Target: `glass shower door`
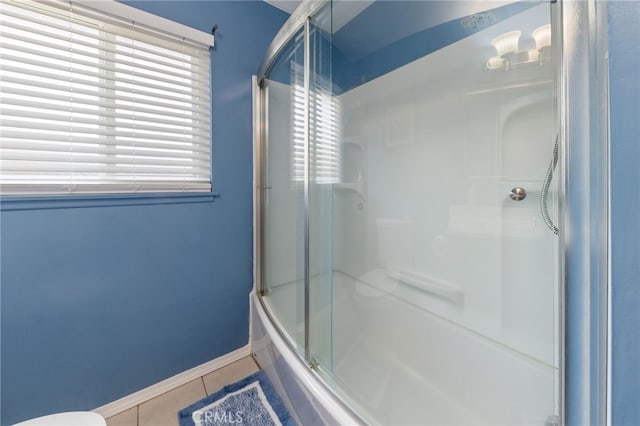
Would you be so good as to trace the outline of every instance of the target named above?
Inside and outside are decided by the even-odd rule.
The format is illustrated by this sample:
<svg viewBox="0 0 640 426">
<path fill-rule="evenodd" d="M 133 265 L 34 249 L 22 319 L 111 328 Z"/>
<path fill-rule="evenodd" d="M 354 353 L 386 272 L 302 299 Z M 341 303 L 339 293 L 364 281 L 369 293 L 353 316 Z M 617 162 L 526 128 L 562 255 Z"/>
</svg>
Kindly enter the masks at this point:
<svg viewBox="0 0 640 426">
<path fill-rule="evenodd" d="M 332 78 L 332 2 L 327 3 L 309 19 L 309 53 L 310 57 L 309 90 L 310 145 L 309 196 L 309 243 L 310 295 L 309 318 L 310 322 L 309 337 L 309 363 L 316 368 L 323 368 L 332 366 L 333 346 L 332 324 L 333 320 L 333 187 L 339 183 L 341 174 L 340 139 L 339 105 L 335 96 Z"/>
<path fill-rule="evenodd" d="M 293 37 L 281 52 L 262 83 L 264 132 L 263 136 L 262 201 L 262 283 L 263 299 L 274 319 L 300 354 L 304 349 L 304 277 L 305 273 L 304 250 L 305 205 L 304 200 L 304 136 L 300 124 L 304 116 L 303 96 L 304 50 L 304 35 L 302 29 Z"/>
<path fill-rule="evenodd" d="M 330 365 L 332 353 L 332 234 L 332 187 L 339 180 L 340 168 L 338 151 L 339 133 L 336 108 L 332 85 L 331 51 L 331 2 L 326 2 L 297 33 L 283 50 L 267 73 L 262 86 L 264 125 L 263 167 L 262 246 L 263 298 L 273 316 L 296 346 L 299 354 L 311 365 Z M 308 36 L 309 59 L 305 62 L 305 34 Z M 305 313 L 305 298 L 309 304 Z M 304 68 L 309 63 L 309 73 Z M 308 150 L 309 159 L 304 158 Z M 308 260 L 304 255 L 308 249 Z"/>
<path fill-rule="evenodd" d="M 554 233 L 557 193 L 552 173 L 557 132 L 555 65 L 552 59 L 551 8 L 548 2 L 381 1 L 377 2 L 334 2 L 331 58 L 332 78 L 338 145 L 335 156 L 341 170 L 331 185 L 332 192 L 309 208 L 326 219 L 322 229 L 331 229 L 331 245 L 322 253 L 332 253 L 331 278 L 323 283 L 331 288 L 330 339 L 330 355 L 321 359 L 319 371 L 370 424 L 543 424 L 554 421 L 558 408 L 558 236 Z M 327 205 L 331 207 L 331 220 L 325 217 Z"/>
</svg>

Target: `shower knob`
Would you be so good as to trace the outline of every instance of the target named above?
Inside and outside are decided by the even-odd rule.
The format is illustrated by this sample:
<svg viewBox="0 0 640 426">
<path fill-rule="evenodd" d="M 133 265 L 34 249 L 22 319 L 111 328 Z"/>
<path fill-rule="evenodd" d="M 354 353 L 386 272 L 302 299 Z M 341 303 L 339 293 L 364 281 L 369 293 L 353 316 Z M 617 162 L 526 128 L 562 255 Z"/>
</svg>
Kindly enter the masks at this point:
<svg viewBox="0 0 640 426">
<path fill-rule="evenodd" d="M 511 190 L 511 191 L 509 195 L 512 200 L 517 201 L 521 201 L 525 199 L 527 194 L 525 189 L 521 187 L 516 187 Z"/>
</svg>

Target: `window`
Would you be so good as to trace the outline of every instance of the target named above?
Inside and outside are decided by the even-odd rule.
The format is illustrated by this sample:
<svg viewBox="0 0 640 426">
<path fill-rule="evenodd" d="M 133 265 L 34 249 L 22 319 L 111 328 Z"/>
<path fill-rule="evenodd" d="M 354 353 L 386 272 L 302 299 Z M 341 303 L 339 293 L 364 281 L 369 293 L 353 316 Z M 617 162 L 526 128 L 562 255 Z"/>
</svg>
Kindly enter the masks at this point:
<svg viewBox="0 0 640 426">
<path fill-rule="evenodd" d="M 319 75 L 313 74 L 311 81 L 310 100 L 310 132 L 312 136 L 311 149 L 311 167 L 310 174 L 313 183 L 324 184 L 341 183 L 341 167 L 340 144 L 339 99 L 332 94 L 330 82 Z M 304 70 L 302 66 L 294 62 L 291 65 L 291 81 L 293 82 L 291 92 L 292 117 L 291 121 L 292 125 L 291 181 L 295 185 L 304 182 L 305 120 L 305 109 Z"/>
<path fill-rule="evenodd" d="M 201 41 L 213 37 L 186 27 L 181 29 L 194 37 L 177 36 L 130 19 L 133 12 L 148 20 L 150 15 L 113 1 L 107 7 L 127 14 L 128 19 L 115 18 L 113 14 L 94 9 L 89 1 L 84 5 L 65 1 L 38 2 L 26 0 L 0 0 L 0 190 L 3 195 L 20 194 L 103 193 L 193 191 L 211 191 L 211 103 L 209 43 Z M 166 28 L 183 27 L 178 24 L 155 17 Z"/>
</svg>

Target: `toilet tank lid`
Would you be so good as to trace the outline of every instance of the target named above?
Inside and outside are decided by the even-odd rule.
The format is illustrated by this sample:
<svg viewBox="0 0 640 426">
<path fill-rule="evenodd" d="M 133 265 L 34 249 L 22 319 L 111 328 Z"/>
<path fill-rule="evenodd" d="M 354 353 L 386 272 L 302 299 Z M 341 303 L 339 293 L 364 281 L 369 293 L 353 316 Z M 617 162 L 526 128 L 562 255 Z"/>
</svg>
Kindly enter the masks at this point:
<svg viewBox="0 0 640 426">
<path fill-rule="evenodd" d="M 65 412 L 63 413 L 53 414 L 25 421 L 14 425 L 15 426 L 106 426 L 106 422 L 103 417 L 96 413 L 92 412 Z"/>
</svg>

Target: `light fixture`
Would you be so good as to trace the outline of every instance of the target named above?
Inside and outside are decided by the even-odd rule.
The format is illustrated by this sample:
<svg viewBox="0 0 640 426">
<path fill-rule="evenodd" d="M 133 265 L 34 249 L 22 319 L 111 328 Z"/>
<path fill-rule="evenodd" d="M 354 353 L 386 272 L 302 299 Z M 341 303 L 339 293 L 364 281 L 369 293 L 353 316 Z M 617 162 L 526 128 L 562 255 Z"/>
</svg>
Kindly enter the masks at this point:
<svg viewBox="0 0 640 426">
<path fill-rule="evenodd" d="M 537 28 L 532 32 L 532 37 L 535 39 L 536 49 L 540 50 L 546 47 L 551 47 L 551 28 L 550 23 Z"/>
<path fill-rule="evenodd" d="M 493 56 L 487 61 L 486 68 L 492 70 L 503 68 L 505 65 L 505 59 L 504 59 L 500 56 Z"/>
<path fill-rule="evenodd" d="M 491 44 L 493 45 L 497 52 L 498 56 L 503 56 L 511 53 L 515 53 L 518 51 L 518 47 L 519 39 L 521 35 L 521 31 L 512 31 L 501 35 L 492 40 Z"/>
<path fill-rule="evenodd" d="M 523 62 L 527 63 L 539 61 L 541 57 L 540 51 L 536 49 L 530 49 L 523 54 Z"/>
<path fill-rule="evenodd" d="M 490 57 L 485 64 L 485 69 L 490 70 L 509 70 L 520 66 L 547 63 L 550 58 L 549 50 L 551 45 L 551 26 L 548 24 L 539 27 L 534 30 L 531 35 L 535 42 L 535 48 L 520 51 L 519 46 L 521 31 L 511 31 L 503 34 L 493 39 L 491 43 L 497 52 L 497 56 Z"/>
</svg>

